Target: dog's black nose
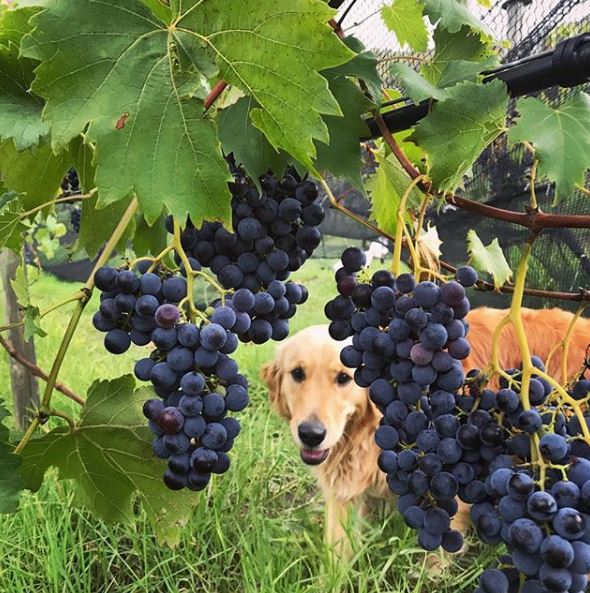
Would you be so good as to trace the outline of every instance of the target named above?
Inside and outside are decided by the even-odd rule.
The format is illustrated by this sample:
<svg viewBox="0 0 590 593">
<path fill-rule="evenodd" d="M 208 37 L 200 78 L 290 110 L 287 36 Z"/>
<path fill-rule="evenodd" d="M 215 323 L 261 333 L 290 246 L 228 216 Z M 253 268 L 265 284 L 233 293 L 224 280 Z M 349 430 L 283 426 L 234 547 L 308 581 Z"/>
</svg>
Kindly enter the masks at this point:
<svg viewBox="0 0 590 593">
<path fill-rule="evenodd" d="M 323 441 L 326 435 L 326 429 L 319 421 L 305 421 L 298 425 L 298 436 L 303 444 L 309 447 L 316 447 Z"/>
</svg>

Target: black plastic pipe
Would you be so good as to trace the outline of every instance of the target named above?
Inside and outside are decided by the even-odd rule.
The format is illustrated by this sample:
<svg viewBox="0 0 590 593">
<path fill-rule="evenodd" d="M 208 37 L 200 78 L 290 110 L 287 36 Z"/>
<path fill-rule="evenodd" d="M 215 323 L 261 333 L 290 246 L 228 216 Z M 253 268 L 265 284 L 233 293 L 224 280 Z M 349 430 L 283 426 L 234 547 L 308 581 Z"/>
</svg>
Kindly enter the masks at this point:
<svg viewBox="0 0 590 593">
<path fill-rule="evenodd" d="M 590 81 L 590 33 L 583 34 L 563 40 L 554 49 L 511 64 L 507 64 L 485 73 L 484 82 L 498 79 L 505 82 L 511 97 L 516 97 L 540 91 L 554 86 L 573 87 Z M 421 119 L 427 115 L 431 106 L 436 101 L 432 99 L 400 108 L 382 115 L 388 129 L 392 132 L 400 132 L 413 126 Z M 382 135 L 374 119 L 370 118 L 366 122 L 371 135 L 360 139 L 363 141 L 377 138 Z"/>
</svg>

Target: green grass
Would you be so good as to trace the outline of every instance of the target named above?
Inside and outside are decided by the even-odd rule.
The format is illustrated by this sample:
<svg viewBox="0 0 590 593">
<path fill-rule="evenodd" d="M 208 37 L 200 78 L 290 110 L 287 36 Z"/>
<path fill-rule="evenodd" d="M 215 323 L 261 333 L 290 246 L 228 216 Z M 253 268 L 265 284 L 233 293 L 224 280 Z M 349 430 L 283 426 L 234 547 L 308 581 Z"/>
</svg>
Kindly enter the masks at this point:
<svg viewBox="0 0 590 593">
<path fill-rule="evenodd" d="M 242 416 L 243 430 L 233 451 L 231 470 L 201 495 L 193 517 L 182 531 L 181 545 L 173 550 L 158 545 L 140 507 L 136 508 L 135 519 L 131 524 L 106 525 L 75 505 L 70 486 L 49 475 L 38 494 L 25 493 L 18 513 L 0 517 L 0 592 L 81 593 L 202 592 L 209 593 L 284 593 L 342 591 L 365 593 L 416 593 L 420 592 L 455 593 L 474 590 L 474 580 L 481 566 L 497 553 L 490 549 L 464 555 L 442 576 L 434 580 L 423 567 L 425 555 L 417 546 L 415 538 L 396 513 L 377 505 L 361 537 L 355 537 L 356 561 L 326 569 L 328 555 L 322 542 L 323 503 L 310 472 L 304 467 L 282 421 L 272 413 L 258 375 L 261 365 L 272 356 L 273 344 L 261 346 L 242 345 L 236 356 L 252 383 L 252 405 Z M 130 371 L 139 350 L 117 357 L 105 353 L 100 335 L 91 328 L 90 319 L 97 302 L 96 294 L 85 312 L 59 378 L 82 394 L 95 379 L 115 378 Z M 293 331 L 315 323 L 324 323 L 323 305 L 334 291 L 330 261 L 312 260 L 295 278 L 309 286 L 311 296 L 293 321 Z M 48 370 L 66 325 L 69 307 L 45 319 L 44 326 L 50 336 L 37 342 L 39 364 Z M 68 296 L 76 287 L 43 274 L 32 288 L 33 299 L 43 307 Z M 10 391 L 6 359 L 0 355 L 0 387 L 8 399 Z M 53 403 L 66 410 L 74 410 L 74 405 L 57 392 Z"/>
</svg>

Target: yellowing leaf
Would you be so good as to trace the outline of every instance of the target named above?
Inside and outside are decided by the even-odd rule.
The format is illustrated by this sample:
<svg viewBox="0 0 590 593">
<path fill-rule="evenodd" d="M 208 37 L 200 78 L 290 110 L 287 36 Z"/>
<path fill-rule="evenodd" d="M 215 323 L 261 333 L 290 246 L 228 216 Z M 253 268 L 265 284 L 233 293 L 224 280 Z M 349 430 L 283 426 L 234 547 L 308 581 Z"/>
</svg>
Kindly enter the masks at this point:
<svg viewBox="0 0 590 593">
<path fill-rule="evenodd" d="M 371 204 L 371 217 L 383 231 L 391 235 L 395 234 L 398 222 L 397 215 L 401 199 L 411 181 L 405 172 L 393 156 L 382 158 L 375 154 L 375 158 L 379 164 L 376 173 L 372 175 L 366 183 L 366 188 L 369 193 Z M 419 205 L 422 198 L 421 191 L 414 187 L 411 191 L 406 206 L 406 210 L 403 214 L 405 219 L 409 220 L 408 210 Z"/>
<path fill-rule="evenodd" d="M 398 41 L 402 46 L 406 44 L 413 50 L 417 52 L 423 52 L 427 50 L 429 35 L 423 15 L 423 3 L 416 0 L 394 0 L 392 4 L 383 6 L 381 10 L 381 17 L 388 28 L 395 33 Z"/>
<path fill-rule="evenodd" d="M 490 274 L 493 278 L 494 283 L 496 290 L 512 278 L 512 272 L 507 262 L 496 237 L 489 245 L 485 246 L 484 245 L 474 230 L 469 230 L 467 236 L 467 250 L 471 259 L 470 263 L 477 271 L 484 271 Z"/>
</svg>

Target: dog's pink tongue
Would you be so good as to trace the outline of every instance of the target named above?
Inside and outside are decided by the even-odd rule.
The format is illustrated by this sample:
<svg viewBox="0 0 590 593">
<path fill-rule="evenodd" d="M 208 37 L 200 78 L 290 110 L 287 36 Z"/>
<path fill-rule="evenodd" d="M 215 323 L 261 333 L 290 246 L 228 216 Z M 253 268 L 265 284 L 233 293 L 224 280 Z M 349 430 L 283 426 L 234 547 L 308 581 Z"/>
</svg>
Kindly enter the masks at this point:
<svg viewBox="0 0 590 593">
<path fill-rule="evenodd" d="M 311 460 L 317 460 L 322 459 L 325 455 L 325 450 L 307 449 L 303 449 L 303 453 L 305 457 Z"/>
</svg>

